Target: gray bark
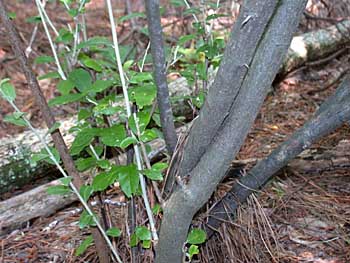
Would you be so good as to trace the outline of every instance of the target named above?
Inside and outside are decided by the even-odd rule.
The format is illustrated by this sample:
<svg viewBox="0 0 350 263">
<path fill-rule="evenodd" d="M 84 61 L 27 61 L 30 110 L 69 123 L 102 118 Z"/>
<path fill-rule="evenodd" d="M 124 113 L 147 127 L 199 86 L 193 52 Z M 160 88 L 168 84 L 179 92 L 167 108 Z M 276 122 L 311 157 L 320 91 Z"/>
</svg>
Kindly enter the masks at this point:
<svg viewBox="0 0 350 263">
<path fill-rule="evenodd" d="M 156 252 L 156 262 L 181 262 L 182 256 L 182 250 L 192 218 L 199 208 L 204 205 L 213 192 L 228 168 L 231 161 L 238 152 L 258 113 L 260 107 L 276 74 L 282 63 L 283 56 L 287 51 L 291 40 L 306 4 L 306 0 L 272 1 L 251 1 L 247 0 L 241 9 L 240 14 L 235 24 L 216 78 L 198 118 L 191 129 L 184 153 L 183 161 L 180 165 L 179 175 L 186 180 L 180 180 L 180 185 L 165 204 L 164 214 L 160 231 L 160 238 Z"/>
<path fill-rule="evenodd" d="M 272 178 L 274 174 L 284 167 L 287 163 L 298 155 L 304 150 L 308 148 L 319 139 L 333 131 L 345 122 L 350 120 L 350 76 L 348 76 L 340 86 L 334 95 L 327 100 L 307 123 L 290 137 L 287 141 L 282 144 L 267 157 L 259 162 L 249 171 L 247 175 L 239 179 L 238 181 L 226 195 L 213 209 L 210 213 L 207 230 L 211 235 L 212 229 L 217 229 L 223 220 L 234 220 L 236 210 L 239 204 L 245 201 L 249 195 L 263 186 Z M 323 165 L 329 165 L 326 161 Z"/>
<path fill-rule="evenodd" d="M 62 184 L 57 180 L 52 182 L 36 188 L 21 195 L 11 198 L 0 203 L 0 235 L 5 234 L 14 229 L 22 226 L 22 224 L 26 222 L 35 218 L 48 216 L 70 204 L 75 201 L 77 201 L 77 197 L 73 194 L 63 197 L 65 196 L 48 195 L 47 192 L 48 187 Z"/>
<path fill-rule="evenodd" d="M 165 140 L 169 154 L 172 155 L 175 149 L 177 142 L 177 136 L 175 130 L 173 114 L 171 106 L 169 97 L 169 93 L 166 76 L 166 66 L 164 50 L 164 46 L 162 34 L 162 30 L 160 18 L 159 0 L 145 0 L 146 7 L 148 26 L 149 31 L 150 35 L 151 51 L 152 55 L 153 63 L 154 76 L 157 87 L 157 101 L 160 112 L 160 119 Z"/>
</svg>

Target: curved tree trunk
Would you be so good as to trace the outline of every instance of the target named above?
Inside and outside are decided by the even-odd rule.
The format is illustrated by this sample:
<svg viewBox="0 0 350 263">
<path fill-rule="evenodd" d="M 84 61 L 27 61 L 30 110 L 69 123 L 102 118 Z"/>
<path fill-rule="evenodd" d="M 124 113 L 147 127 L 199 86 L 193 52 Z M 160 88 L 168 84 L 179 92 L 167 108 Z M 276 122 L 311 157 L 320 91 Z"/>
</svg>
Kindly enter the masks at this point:
<svg viewBox="0 0 350 263">
<path fill-rule="evenodd" d="M 156 251 L 156 262 L 182 262 L 182 251 L 191 221 L 194 215 L 207 201 L 223 177 L 233 158 L 238 152 L 256 117 L 270 86 L 282 63 L 283 57 L 287 51 L 291 40 L 306 4 L 306 0 L 296 0 L 280 1 L 276 0 L 260 1 L 247 0 L 241 9 L 240 14 L 236 22 L 217 75 L 198 118 L 191 129 L 184 151 L 183 160 L 179 168 L 179 174 L 178 187 L 165 204 L 159 242 Z"/>
</svg>

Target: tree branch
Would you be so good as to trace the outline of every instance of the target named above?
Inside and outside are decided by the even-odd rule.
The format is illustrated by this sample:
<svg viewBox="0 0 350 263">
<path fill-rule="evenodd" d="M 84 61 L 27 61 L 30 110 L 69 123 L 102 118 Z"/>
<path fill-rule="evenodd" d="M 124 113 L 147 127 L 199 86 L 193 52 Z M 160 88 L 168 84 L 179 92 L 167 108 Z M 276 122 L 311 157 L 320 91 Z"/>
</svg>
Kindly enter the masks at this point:
<svg viewBox="0 0 350 263">
<path fill-rule="evenodd" d="M 168 151 L 171 156 L 175 149 L 177 142 L 177 136 L 175 130 L 173 114 L 171 106 L 169 97 L 169 93 L 166 76 L 166 67 L 164 51 L 164 44 L 162 34 L 162 29 L 160 19 L 159 0 L 145 0 L 149 33 L 150 33 L 151 50 L 153 61 L 154 75 L 157 88 L 157 101 L 160 112 L 160 119 L 165 140 Z"/>
<path fill-rule="evenodd" d="M 346 121 L 350 121 L 350 75 L 342 83 L 334 95 L 324 102 L 314 116 L 287 140 L 276 149 L 267 157 L 259 162 L 249 171 L 247 175 L 239 179 L 238 181 L 226 195 L 213 209 L 209 215 L 209 220 L 207 224 L 207 229 L 210 236 L 213 232 L 212 229 L 217 229 L 224 220 L 234 220 L 236 210 L 240 203 L 244 202 L 250 194 L 259 189 L 271 179 L 273 175 L 304 150 L 310 147 L 314 142 L 338 128 Z"/>
</svg>

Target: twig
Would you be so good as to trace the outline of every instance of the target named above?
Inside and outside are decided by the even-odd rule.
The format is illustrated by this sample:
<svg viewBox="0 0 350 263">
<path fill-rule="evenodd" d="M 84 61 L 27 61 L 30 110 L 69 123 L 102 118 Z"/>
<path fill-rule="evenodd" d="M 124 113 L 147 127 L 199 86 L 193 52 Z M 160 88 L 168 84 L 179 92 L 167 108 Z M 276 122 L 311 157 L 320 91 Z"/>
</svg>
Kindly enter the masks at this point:
<svg viewBox="0 0 350 263">
<path fill-rule="evenodd" d="M 159 0 L 146 0 L 146 7 L 148 26 L 149 31 L 150 35 L 151 51 L 153 60 L 154 76 L 157 88 L 157 101 L 160 112 L 160 118 L 162 129 L 169 154 L 172 155 L 175 149 L 177 141 L 177 136 L 175 130 L 173 113 L 172 110 L 169 97 L 169 91 L 167 83 L 166 74 L 166 62 L 164 52 L 164 47 L 162 33 L 162 29 L 160 19 Z"/>
<path fill-rule="evenodd" d="M 56 48 L 53 42 L 49 31 L 46 22 L 48 20 L 44 19 L 47 17 L 44 14 L 45 12 L 43 7 L 40 1 L 39 0 L 35 0 L 39 14 L 41 18 L 42 23 L 50 45 L 52 50 L 53 54 L 58 70 L 58 72 L 63 80 L 66 80 L 66 77 L 64 72 L 59 61 L 57 53 Z"/>
</svg>

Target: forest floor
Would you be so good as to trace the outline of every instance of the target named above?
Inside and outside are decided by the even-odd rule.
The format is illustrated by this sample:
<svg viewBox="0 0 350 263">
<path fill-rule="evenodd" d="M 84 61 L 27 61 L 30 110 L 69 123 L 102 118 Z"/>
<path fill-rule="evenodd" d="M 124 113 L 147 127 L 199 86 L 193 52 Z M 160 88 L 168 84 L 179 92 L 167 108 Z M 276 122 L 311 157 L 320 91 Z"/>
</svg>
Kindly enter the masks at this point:
<svg viewBox="0 0 350 263">
<path fill-rule="evenodd" d="M 230 262 L 295 262 L 340 263 L 350 262 L 350 169 L 339 168 L 315 172 L 285 169 L 257 195 L 253 196 L 239 210 L 237 220 L 223 225 L 215 236 L 202 247 L 198 262 L 225 262 L 222 255 L 229 255 Z M 265 101 L 260 113 L 239 154 L 237 160 L 247 160 L 266 156 L 306 121 L 310 118 L 320 104 L 333 93 L 340 81 L 337 77 L 349 62 L 350 54 L 344 54 L 340 57 L 334 58 L 325 65 L 305 68 L 289 75 L 276 85 Z M 75 250 L 88 231 L 79 230 L 79 204 L 67 208 L 48 218 L 40 218 L 28 223 L 27 227 L 0 238 L 0 262 L 97 262 L 95 250 L 92 245 L 82 257 L 74 257 Z M 42 119 L 38 108 L 34 103 L 24 77 L 6 39 L 2 28 L 0 28 L 0 79 L 10 77 L 17 90 L 18 98 L 16 102 L 21 110 L 30 113 L 31 121 L 39 127 Z M 16 26 L 27 44 L 35 25 L 24 22 L 27 17 L 37 14 L 31 4 L 15 2 L 7 4 L 11 11 L 17 10 Z M 345 125 L 315 144 L 308 150 L 308 154 L 321 153 L 334 148 L 344 142 L 350 140 L 350 125 Z M 93 6 L 88 11 L 89 23 L 93 23 L 89 35 L 108 35 L 108 21 L 104 10 L 103 1 L 92 1 Z M 12 111 L 7 103 L 0 100 L 0 140 L 23 130 L 3 122 L 3 116 Z M 34 44 L 32 58 L 39 55 L 51 53 L 43 33 L 39 31 L 38 36 Z M 300 28 L 300 33 L 330 25 L 330 23 L 322 20 L 308 20 L 303 18 Z M 44 80 L 39 83 L 47 99 L 53 98 L 56 93 L 55 82 L 51 80 Z M 116 240 L 121 256 L 128 262 L 129 255 L 128 240 L 122 238 Z M 112 209 L 118 218 L 119 226 L 124 229 L 128 211 L 124 207 L 117 207 Z M 327 15 L 333 17 L 349 17 L 348 11 L 340 4 L 332 9 Z M 65 23 L 67 17 L 58 15 L 60 11 L 49 7 L 49 14 L 56 18 L 56 23 Z M 118 29 L 125 38 L 126 43 L 134 41 L 133 37 L 128 37 L 127 28 L 131 25 L 122 25 Z M 143 262 L 152 262 L 153 255 L 148 251 L 139 249 Z M 222 195 L 232 182 L 224 182 L 218 188 L 216 195 Z M 48 71 L 47 66 L 35 65 L 34 69 L 37 74 L 42 75 Z M 75 110 L 64 106 L 57 115 L 71 114 Z M 326 9 L 324 5 L 316 14 L 323 16 Z M 174 26 L 185 26 L 182 20 L 179 25 L 174 17 Z M 183 32 L 179 30 L 172 37 Z M 229 22 L 223 26 L 228 28 Z M 145 39 L 139 39 L 145 44 Z M 347 1 L 333 1 L 342 3 Z M 121 11 L 125 7 L 118 7 Z"/>
</svg>

